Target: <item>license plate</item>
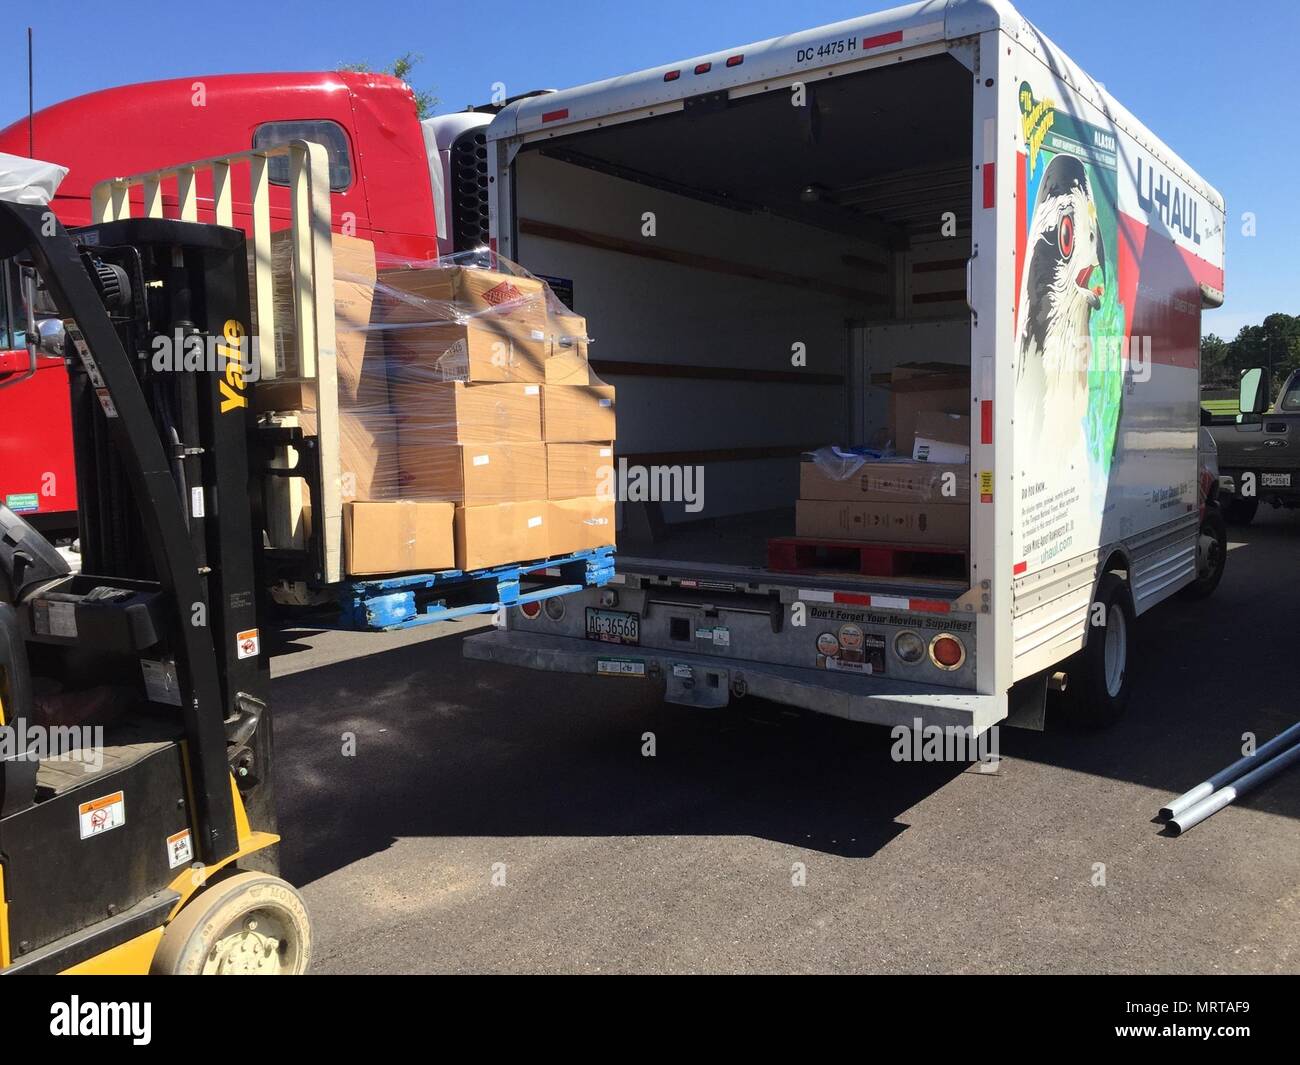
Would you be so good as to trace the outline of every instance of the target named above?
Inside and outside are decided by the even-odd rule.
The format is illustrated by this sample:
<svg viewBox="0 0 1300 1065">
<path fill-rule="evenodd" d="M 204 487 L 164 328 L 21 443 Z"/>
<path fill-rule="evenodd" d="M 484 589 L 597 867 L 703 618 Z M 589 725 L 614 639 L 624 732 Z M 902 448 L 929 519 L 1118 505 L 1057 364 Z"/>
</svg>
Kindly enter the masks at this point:
<svg viewBox="0 0 1300 1065">
<path fill-rule="evenodd" d="M 639 613 L 587 608 L 585 617 L 587 638 L 610 643 L 635 645 L 639 643 Z"/>
<path fill-rule="evenodd" d="M 1262 487 L 1290 488 L 1292 484 L 1292 475 L 1289 473 L 1262 473 L 1260 480 Z"/>
</svg>

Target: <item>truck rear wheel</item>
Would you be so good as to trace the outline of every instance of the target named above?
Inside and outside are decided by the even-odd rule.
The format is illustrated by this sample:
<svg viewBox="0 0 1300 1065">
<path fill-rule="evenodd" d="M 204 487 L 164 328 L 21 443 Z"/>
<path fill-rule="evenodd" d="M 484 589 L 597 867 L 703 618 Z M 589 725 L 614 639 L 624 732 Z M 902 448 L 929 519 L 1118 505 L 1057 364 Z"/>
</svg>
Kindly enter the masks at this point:
<svg viewBox="0 0 1300 1065">
<path fill-rule="evenodd" d="M 1233 496 L 1228 502 L 1223 512 L 1228 524 L 1241 525 L 1249 525 L 1254 518 L 1258 509 L 1259 503 L 1258 497 L 1248 499 L 1237 496 Z"/>
<path fill-rule="evenodd" d="M 311 932 L 305 905 L 298 891 L 279 877 L 257 872 L 243 872 L 212 884 L 189 901 L 165 930 L 150 969 L 155 974 L 186 975 L 212 974 L 233 975 L 295 975 L 305 972 L 311 956 Z"/>
<path fill-rule="evenodd" d="M 1200 531 L 1197 552 L 1197 579 L 1182 590 L 1181 594 L 1185 599 L 1196 600 L 1206 598 L 1216 589 L 1223 575 L 1227 554 L 1227 527 L 1223 515 L 1217 507 L 1208 505 Z"/>
<path fill-rule="evenodd" d="M 1128 705 L 1132 687 L 1131 666 L 1134 646 L 1135 612 L 1126 582 L 1115 573 L 1106 573 L 1100 580 L 1089 616 L 1089 628 L 1086 645 L 1067 664 L 1066 700 L 1070 719 L 1083 727 L 1100 728 L 1112 724 L 1122 716 Z"/>
</svg>

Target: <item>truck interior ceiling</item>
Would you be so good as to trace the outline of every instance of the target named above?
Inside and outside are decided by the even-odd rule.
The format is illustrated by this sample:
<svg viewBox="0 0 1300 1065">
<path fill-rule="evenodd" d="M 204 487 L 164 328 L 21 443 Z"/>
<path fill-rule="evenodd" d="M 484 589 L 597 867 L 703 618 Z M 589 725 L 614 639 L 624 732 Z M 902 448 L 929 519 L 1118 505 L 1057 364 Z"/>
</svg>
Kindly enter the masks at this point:
<svg viewBox="0 0 1300 1065">
<path fill-rule="evenodd" d="M 517 259 L 534 274 L 572 278 L 574 309 L 588 321 L 592 367 L 618 389 L 619 457 L 632 466 L 704 467 L 702 497 L 620 504 L 619 548 L 625 560 L 650 558 L 762 568 L 769 537 L 794 535 L 801 455 L 826 445 L 879 447 L 892 442 L 891 374 L 898 365 L 942 364 L 969 378 L 970 328 L 965 288 L 972 210 L 972 75 L 957 59 L 942 55 L 807 83 L 802 101 L 788 84 L 736 98 L 689 98 L 682 109 L 527 144 L 514 161 Z"/>
</svg>

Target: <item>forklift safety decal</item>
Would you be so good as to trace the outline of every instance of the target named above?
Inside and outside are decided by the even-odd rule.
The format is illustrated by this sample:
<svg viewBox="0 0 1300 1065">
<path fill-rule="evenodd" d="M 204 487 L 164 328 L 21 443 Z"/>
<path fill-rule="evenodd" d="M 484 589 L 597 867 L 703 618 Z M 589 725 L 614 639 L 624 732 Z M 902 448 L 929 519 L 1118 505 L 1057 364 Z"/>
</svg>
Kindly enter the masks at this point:
<svg viewBox="0 0 1300 1065">
<path fill-rule="evenodd" d="M 189 864 L 193 859 L 193 850 L 191 832 L 186 829 L 167 837 L 166 844 L 170 869 L 175 869 Z"/>
<path fill-rule="evenodd" d="M 86 371 L 92 386 L 98 390 L 105 388 L 105 382 L 79 328 L 74 325 L 67 325 L 66 330 L 66 337 L 71 340 Z"/>
<path fill-rule="evenodd" d="M 80 804 L 78 808 L 80 827 L 80 838 L 84 840 L 122 826 L 125 822 L 124 792 L 118 791 L 92 801 Z"/>
<path fill-rule="evenodd" d="M 255 657 L 259 654 L 260 646 L 259 630 L 255 628 L 237 633 L 236 640 L 237 659 L 245 659 Z"/>
</svg>

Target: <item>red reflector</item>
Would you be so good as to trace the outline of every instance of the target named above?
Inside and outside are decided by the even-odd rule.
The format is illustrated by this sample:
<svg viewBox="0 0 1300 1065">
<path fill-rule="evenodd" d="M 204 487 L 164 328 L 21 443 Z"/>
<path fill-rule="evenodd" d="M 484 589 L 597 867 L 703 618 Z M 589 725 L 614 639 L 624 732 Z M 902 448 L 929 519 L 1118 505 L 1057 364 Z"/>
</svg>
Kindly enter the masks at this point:
<svg viewBox="0 0 1300 1065">
<path fill-rule="evenodd" d="M 541 605 L 540 601 L 529 601 L 520 604 L 519 608 L 521 613 L 528 619 L 535 619 L 541 614 Z"/>
<path fill-rule="evenodd" d="M 734 67 L 742 64 L 744 60 L 743 54 L 737 54 L 729 57 L 726 61 L 726 67 Z"/>
<path fill-rule="evenodd" d="M 959 664 L 964 656 L 964 649 L 957 639 L 949 636 L 939 636 L 932 645 L 932 652 L 936 661 L 941 665 L 951 668 Z"/>
<path fill-rule="evenodd" d="M 711 69 L 711 63 L 702 63 L 695 66 L 694 70 L 694 74 L 699 75 L 709 72 Z"/>
<path fill-rule="evenodd" d="M 981 400 L 981 443 L 985 445 L 993 444 L 993 400 Z"/>
<path fill-rule="evenodd" d="M 983 171 L 983 208 L 991 208 L 995 206 L 995 163 L 989 162 L 984 164 Z"/>
<path fill-rule="evenodd" d="M 542 123 L 569 118 L 569 112 L 567 108 L 544 113 L 542 116 Z"/>
<path fill-rule="evenodd" d="M 899 43 L 904 38 L 901 30 L 862 39 L 862 45 L 863 49 L 883 46 L 888 44 Z"/>
<path fill-rule="evenodd" d="M 1013 575 L 1018 575 L 1027 571 L 1027 561 L 1023 561 L 1015 564 L 1013 567 Z"/>
<path fill-rule="evenodd" d="M 669 82 L 677 80 L 680 76 L 680 70 L 673 70 L 665 73 L 663 80 Z"/>
</svg>

